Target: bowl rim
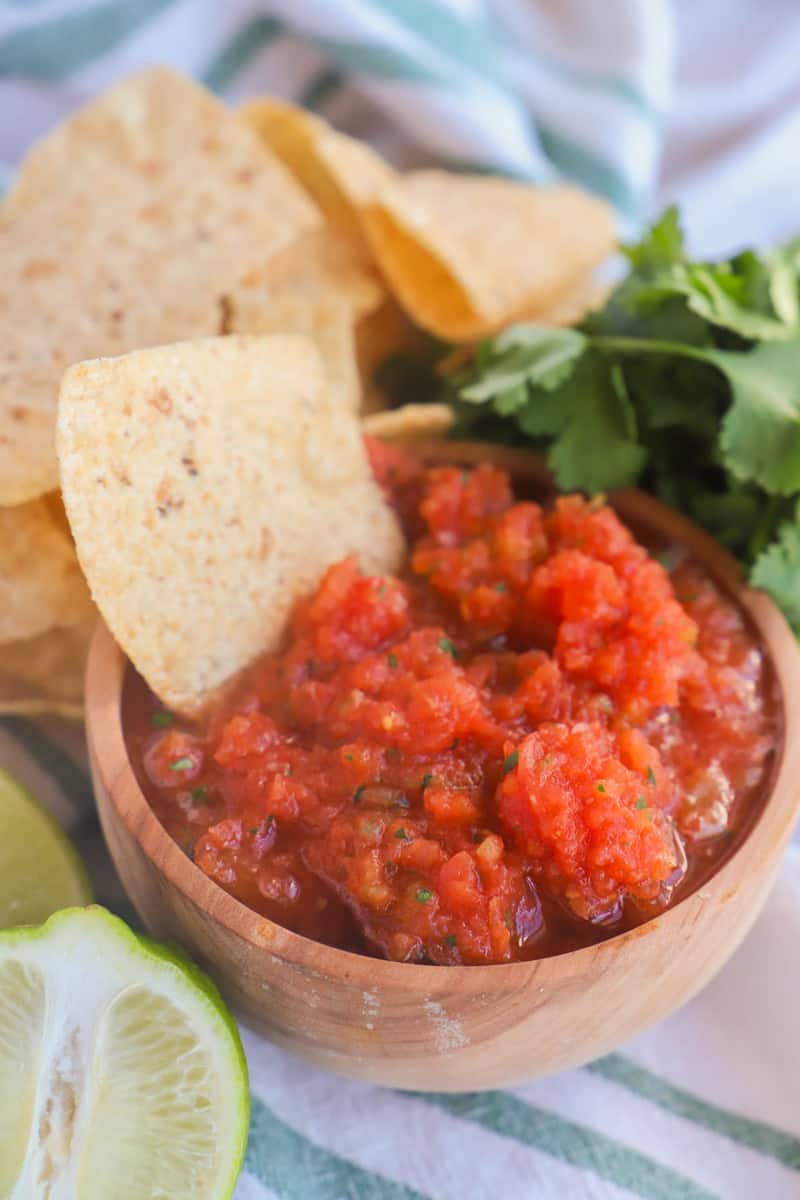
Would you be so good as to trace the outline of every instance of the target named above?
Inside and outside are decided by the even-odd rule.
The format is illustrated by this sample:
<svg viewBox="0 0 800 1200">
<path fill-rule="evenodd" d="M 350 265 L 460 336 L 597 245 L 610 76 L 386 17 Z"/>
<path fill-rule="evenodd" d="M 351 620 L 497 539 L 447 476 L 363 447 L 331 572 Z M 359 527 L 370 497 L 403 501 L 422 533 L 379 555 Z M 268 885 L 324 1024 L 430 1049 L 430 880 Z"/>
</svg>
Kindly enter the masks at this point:
<svg viewBox="0 0 800 1200">
<path fill-rule="evenodd" d="M 743 856 L 769 866 L 787 843 L 800 808 L 800 646 L 781 612 L 766 593 L 748 586 L 735 559 L 707 533 L 657 499 L 633 488 L 610 492 L 608 500 L 628 524 L 647 528 L 685 547 L 746 614 L 763 642 L 775 681 L 783 718 L 782 741 L 772 772 L 770 790 L 755 821 L 740 844 L 706 882 L 671 907 L 633 929 L 582 948 L 557 955 L 511 963 L 443 966 L 389 961 L 326 945 L 290 930 L 250 909 L 204 874 L 165 831 L 140 788 L 128 756 L 122 726 L 122 693 L 129 662 L 101 618 L 92 639 L 86 673 L 86 731 L 92 765 L 112 807 L 151 864 L 190 904 L 252 947 L 314 975 L 337 976 L 365 989 L 380 986 L 430 991 L 459 989 L 472 994 L 518 984 L 524 972 L 565 974 L 597 963 L 598 956 L 687 919 L 693 906 L 699 915 L 712 887 L 725 899 L 734 894 L 740 881 Z M 413 451 L 426 462 L 451 461 L 465 466 L 488 460 L 544 487 L 553 486 L 540 458 L 531 452 L 485 443 L 433 440 L 416 444 Z"/>
</svg>

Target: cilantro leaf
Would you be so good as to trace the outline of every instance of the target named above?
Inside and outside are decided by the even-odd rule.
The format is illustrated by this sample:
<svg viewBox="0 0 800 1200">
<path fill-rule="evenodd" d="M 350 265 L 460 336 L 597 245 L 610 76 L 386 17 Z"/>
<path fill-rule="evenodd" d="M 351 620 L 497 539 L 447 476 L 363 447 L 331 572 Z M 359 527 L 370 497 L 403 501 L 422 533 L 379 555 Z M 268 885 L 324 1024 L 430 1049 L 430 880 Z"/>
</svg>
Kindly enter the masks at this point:
<svg viewBox="0 0 800 1200">
<path fill-rule="evenodd" d="M 517 351 L 529 365 L 528 382 L 548 390 L 558 387 L 571 373 L 586 344 L 585 336 L 577 330 L 569 328 L 542 327 L 530 324 L 518 324 L 507 329 L 496 338 L 495 345 L 499 352 Z"/>
<path fill-rule="evenodd" d="M 800 298 L 798 286 L 798 266 L 780 255 L 771 270 L 769 280 L 769 296 L 774 310 L 780 319 L 790 325 L 800 324 Z"/>
<path fill-rule="evenodd" d="M 652 283 L 632 274 L 620 283 L 608 299 L 604 308 L 589 314 L 581 325 L 582 330 L 589 335 L 625 335 L 641 339 L 663 340 L 697 346 L 713 346 L 712 330 L 708 323 L 689 309 L 683 295 L 660 292 L 654 297 Z"/>
<path fill-rule="evenodd" d="M 768 491 L 785 495 L 800 490 L 800 337 L 788 342 L 763 343 L 747 353 L 717 351 L 709 353 L 709 358 L 725 375 L 731 388 L 732 403 L 723 421 L 720 436 L 720 446 L 724 463 L 738 479 L 755 481 Z"/>
<path fill-rule="evenodd" d="M 764 589 L 782 610 L 791 625 L 800 635 L 800 512 L 793 521 L 782 525 L 775 540 L 766 547 L 757 557 L 750 572 L 750 581 L 754 586 Z"/>
<path fill-rule="evenodd" d="M 519 758 L 518 749 L 514 748 L 505 758 L 502 769 L 502 775 L 505 776 L 517 767 Z"/>
<path fill-rule="evenodd" d="M 551 390 L 563 383 L 572 372 L 586 345 L 586 337 L 578 330 L 540 327 L 533 325 L 515 325 L 506 330 L 493 341 L 489 353 L 484 343 L 483 354 L 479 356 L 474 367 L 456 382 L 458 397 L 465 402 L 478 405 L 494 399 L 500 412 L 506 415 L 524 406 L 527 396 L 526 388 L 530 386 Z"/>
<path fill-rule="evenodd" d="M 748 307 L 757 309 L 762 312 L 771 312 L 787 325 L 797 325 L 800 318 L 800 306 L 798 302 L 798 263 L 795 259 L 795 247 L 791 244 L 784 248 L 760 255 L 751 250 L 742 251 L 731 260 L 731 265 L 741 281 L 742 296 Z"/>
<path fill-rule="evenodd" d="M 669 284 L 669 291 L 685 296 L 689 309 L 713 325 L 729 330 L 743 338 L 751 340 L 778 340 L 790 337 L 794 331 L 791 325 L 779 318 L 748 305 L 742 278 L 732 271 L 728 263 L 715 265 L 697 264 L 686 267 Z"/>
<path fill-rule="evenodd" d="M 521 382 L 497 394 L 494 400 L 494 406 L 498 414 L 502 416 L 508 416 L 520 410 L 528 403 L 528 389 L 525 383 Z"/>
<path fill-rule="evenodd" d="M 759 498 L 755 494 L 742 491 L 716 493 L 700 489 L 688 502 L 689 514 L 723 544 L 735 549 L 748 539 L 756 527 L 760 514 Z"/>
<path fill-rule="evenodd" d="M 622 245 L 622 251 L 635 272 L 645 274 L 662 270 L 684 261 L 684 239 L 677 207 L 673 205 L 666 209 L 638 243 Z"/>
<path fill-rule="evenodd" d="M 784 523 L 793 519 L 796 503 L 795 498 L 770 495 L 756 489 L 751 489 L 757 493 L 761 502 L 761 510 L 755 523 L 748 531 L 747 539 L 743 556 L 752 564 L 777 536 L 780 528 Z"/>
<path fill-rule="evenodd" d="M 169 770 L 176 772 L 180 772 L 192 769 L 195 765 L 193 759 L 189 756 L 183 756 L 169 763 Z"/>
<path fill-rule="evenodd" d="M 648 451 L 636 441 L 636 421 L 634 409 L 625 391 L 621 373 L 617 368 L 609 369 L 597 355 L 587 355 L 575 384 L 580 388 L 571 419 L 549 452 L 548 461 L 560 487 L 565 490 L 581 489 L 592 493 L 633 483 L 645 465 Z"/>
<path fill-rule="evenodd" d="M 686 257 L 677 209 L 667 209 L 638 245 L 622 248 L 634 270 L 617 290 L 616 300 L 639 317 L 657 314 L 665 305 L 671 305 L 670 323 L 674 323 L 675 300 L 681 300 L 688 311 L 717 329 L 728 331 L 746 340 L 772 340 L 794 336 L 800 313 L 798 294 L 798 267 L 796 243 L 762 256 L 746 250 L 729 260 L 713 263 L 693 263 Z M 661 336 L 657 331 L 649 330 L 649 336 Z M 670 336 L 677 337 L 674 327 Z"/>
<path fill-rule="evenodd" d="M 538 389 L 531 389 L 526 398 L 525 407 L 517 413 L 517 422 L 522 431 L 532 437 L 538 437 L 561 434 L 573 417 L 580 402 L 580 389 L 577 381 L 571 379 L 554 391 L 548 392 Z"/>
<path fill-rule="evenodd" d="M 668 435 L 664 431 L 680 431 L 702 440 L 710 441 L 716 438 L 720 419 L 728 398 L 727 388 L 711 365 L 682 359 L 666 360 L 662 357 L 644 356 L 627 361 L 624 366 L 625 379 L 629 393 L 638 397 L 641 423 L 663 440 Z"/>
<path fill-rule="evenodd" d="M 751 250 L 742 251 L 731 262 L 741 277 L 745 291 L 752 306 L 760 305 L 762 309 L 770 305 L 774 313 L 788 325 L 796 325 L 800 319 L 800 238 L 796 238 L 783 246 L 761 255 Z"/>
</svg>

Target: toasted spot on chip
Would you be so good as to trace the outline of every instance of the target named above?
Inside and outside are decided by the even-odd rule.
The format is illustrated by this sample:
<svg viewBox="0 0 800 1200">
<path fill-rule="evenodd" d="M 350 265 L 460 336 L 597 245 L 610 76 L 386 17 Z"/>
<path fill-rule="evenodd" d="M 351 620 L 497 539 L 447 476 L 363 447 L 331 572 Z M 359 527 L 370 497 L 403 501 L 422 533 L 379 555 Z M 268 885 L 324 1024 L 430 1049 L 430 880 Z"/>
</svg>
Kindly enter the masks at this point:
<svg viewBox="0 0 800 1200">
<path fill-rule="evenodd" d="M 371 414 L 365 417 L 362 422 L 362 428 L 365 435 L 377 437 L 387 441 L 401 441 L 432 438 L 445 434 L 453 427 L 455 419 L 452 409 L 448 405 L 441 403 L 417 404 L 412 403 L 393 410 L 388 410 Z"/>
<path fill-rule="evenodd" d="M 120 358 L 81 363 L 65 373 L 59 407 L 58 442 L 64 500 L 82 565 L 101 613 L 120 645 L 161 700 L 182 713 L 197 714 L 217 691 L 260 653 L 277 646 L 294 602 L 315 586 L 327 566 L 349 553 L 357 552 L 366 571 L 396 570 L 404 552 L 402 533 L 371 474 L 357 421 L 327 389 L 319 354 L 311 340 L 292 336 L 252 337 L 231 336 L 144 350 Z M 116 454 L 124 454 L 131 487 L 121 485 L 108 464 Z M 171 398 L 169 410 L 149 404 L 149 397 L 160 389 Z"/>
<path fill-rule="evenodd" d="M 288 102 L 267 97 L 250 101 L 242 109 L 243 115 L 260 134 L 269 147 L 290 169 L 330 221 L 349 231 L 354 238 L 361 239 L 361 230 L 357 210 L 376 196 L 395 176 L 394 170 L 367 145 L 336 130 L 317 116 Z"/>
<path fill-rule="evenodd" d="M 233 295 L 239 280 L 248 270 L 260 271 L 274 254 L 321 220 L 315 205 L 248 123 L 195 84 L 166 70 L 153 68 L 127 80 L 75 115 L 32 148 L 0 214 L 0 504 L 20 504 L 58 486 L 54 433 L 59 377 L 75 361 L 220 331 L 220 298 Z"/>
<path fill-rule="evenodd" d="M 70 535 L 60 521 L 56 502 L 48 496 L 18 506 L 0 508 L 0 643 L 32 638 L 57 626 L 74 625 L 86 620 L 92 611 L 92 605 Z"/>
<path fill-rule="evenodd" d="M 37 716 L 50 714 L 78 720 L 83 714 L 84 676 L 89 643 L 94 623 L 89 621 L 70 628 L 57 628 L 35 637 L 0 645 L 0 715 L 16 715 Z"/>
<path fill-rule="evenodd" d="M 614 243 L 613 213 L 603 202 L 571 186 L 543 187 L 496 178 L 455 175 L 440 171 L 419 171 L 396 177 L 362 209 L 362 223 L 372 250 L 395 295 L 419 325 L 446 339 L 467 340 L 488 335 L 524 311 L 554 304 L 607 256 Z"/>
</svg>

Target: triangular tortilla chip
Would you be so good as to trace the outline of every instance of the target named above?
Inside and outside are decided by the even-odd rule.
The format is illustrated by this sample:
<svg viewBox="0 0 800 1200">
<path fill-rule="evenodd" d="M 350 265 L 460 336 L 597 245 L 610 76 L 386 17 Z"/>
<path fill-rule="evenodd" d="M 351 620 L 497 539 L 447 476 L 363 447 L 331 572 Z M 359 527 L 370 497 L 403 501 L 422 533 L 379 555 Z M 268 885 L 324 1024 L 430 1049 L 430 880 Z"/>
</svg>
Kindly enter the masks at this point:
<svg viewBox="0 0 800 1200">
<path fill-rule="evenodd" d="M 613 213 L 602 201 L 570 186 L 539 187 L 497 178 L 455 175 L 440 171 L 420 171 L 397 177 L 362 209 L 362 224 L 376 259 L 395 295 L 419 325 L 448 340 L 471 340 L 491 334 L 523 312 L 555 304 L 606 257 L 614 245 Z"/>
<path fill-rule="evenodd" d="M 260 270 L 277 251 L 320 221 L 316 207 L 248 124 L 195 84 L 161 68 L 130 78 L 67 121 L 32 149 L 0 215 L 0 504 L 16 504 L 57 487 L 54 432 L 58 385 L 65 366 L 83 359 L 221 331 L 228 298 L 251 272 Z"/>
<path fill-rule="evenodd" d="M 337 390 L 345 407 L 355 412 L 360 408 L 361 392 L 354 345 L 354 323 L 374 311 L 381 303 L 385 291 L 376 274 L 357 259 L 350 239 L 335 227 L 326 224 L 301 236 L 287 248 L 276 255 L 261 273 L 252 277 L 231 301 L 230 332 L 242 334 L 293 333 L 308 335 L 314 340 L 322 356 L 329 381 Z"/>
<path fill-rule="evenodd" d="M 440 403 L 415 404 L 411 403 L 392 410 L 372 413 L 363 419 L 362 428 L 365 435 L 379 438 L 385 441 L 409 441 L 438 438 L 449 432 L 455 423 L 455 414 L 448 404 Z"/>
<path fill-rule="evenodd" d="M 236 302 L 231 313 L 231 331 L 240 334 L 302 334 L 313 341 L 322 359 L 331 397 L 336 397 L 343 411 L 357 414 L 361 407 L 361 387 L 357 364 L 352 310 L 348 304 L 332 295 L 313 301 L 289 290 L 272 295 L 270 304 L 264 304 L 260 298 Z"/>
<path fill-rule="evenodd" d="M 358 211 L 394 179 L 396 171 L 367 145 L 336 130 L 317 116 L 293 104 L 269 96 L 248 102 L 242 109 L 243 114 L 277 156 L 283 160 L 330 221 L 349 233 L 354 240 L 362 238 Z"/>
<path fill-rule="evenodd" d="M 521 320 L 544 325 L 564 326 L 578 324 L 592 311 L 601 307 L 611 288 L 592 276 L 587 276 L 570 290 L 548 305 L 525 312 L 520 315 Z"/>
<path fill-rule="evenodd" d="M 33 638 L 57 626 L 75 625 L 90 618 L 93 607 L 69 533 L 62 528 L 47 497 L 35 500 L 22 505 L 0 509 L 0 643 Z"/>
<path fill-rule="evenodd" d="M 527 312 L 553 311 L 572 313 L 586 295 L 585 277 L 609 254 L 615 241 L 613 212 L 600 200 L 574 187 L 543 187 L 502 179 L 437 171 L 397 172 L 367 145 L 335 130 L 318 117 L 284 101 L 264 97 L 247 104 L 242 111 L 273 151 L 285 162 L 328 217 L 355 238 L 361 234 L 394 293 L 416 323 L 445 339 L 468 340 L 484 337 Z"/>
<path fill-rule="evenodd" d="M 108 627 L 151 687 L 169 707 L 191 714 L 201 711 L 217 690 L 263 651 L 276 647 L 294 602 L 316 585 L 326 567 L 349 553 L 358 553 L 365 570 L 395 570 L 404 550 L 402 534 L 371 473 L 355 415 L 348 414 L 327 391 L 318 352 L 307 338 L 288 337 L 226 337 L 164 347 L 77 365 L 65 374 L 59 406 L 58 439 L 63 495 L 82 566 Z"/>
<path fill-rule="evenodd" d="M 358 257 L 350 240 L 336 226 L 324 224 L 302 234 L 283 250 L 274 255 L 260 272 L 251 271 L 236 295 L 239 300 L 263 303 L 266 309 L 276 296 L 293 296 L 305 302 L 313 303 L 321 299 L 335 298 L 350 307 L 354 320 L 360 320 L 377 309 L 387 293 L 377 269 L 370 263 Z"/>
<path fill-rule="evenodd" d="M 89 643 L 94 626 L 94 620 L 66 629 L 55 629 L 36 637 L 0 645 L 0 715 L 15 714 L 33 716 L 52 714 L 74 719 L 81 718 L 83 711 L 84 676 Z"/>
</svg>

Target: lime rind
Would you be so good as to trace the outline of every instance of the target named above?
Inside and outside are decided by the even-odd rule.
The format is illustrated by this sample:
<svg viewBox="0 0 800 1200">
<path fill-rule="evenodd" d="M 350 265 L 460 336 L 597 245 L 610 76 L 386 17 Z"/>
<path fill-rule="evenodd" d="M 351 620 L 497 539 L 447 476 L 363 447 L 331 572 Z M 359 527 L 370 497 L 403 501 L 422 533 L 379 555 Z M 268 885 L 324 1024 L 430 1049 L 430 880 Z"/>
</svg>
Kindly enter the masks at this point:
<svg viewBox="0 0 800 1200">
<path fill-rule="evenodd" d="M 87 874 L 75 848 L 60 825 L 23 785 L 5 770 L 0 769 L 0 832 L 5 868 L 0 883 L 0 930 L 8 926 L 39 924 L 58 909 L 91 903 L 92 888 Z"/>
<path fill-rule="evenodd" d="M 122 920 L 101 907 L 92 904 L 91 909 L 97 909 L 124 931 L 127 936 L 137 942 L 141 951 L 148 954 L 162 965 L 184 975 L 205 999 L 212 1014 L 220 1024 L 228 1040 L 230 1055 L 241 1075 L 243 1086 L 237 1092 L 238 1106 L 237 1121 L 240 1131 L 240 1139 L 227 1188 L 220 1195 L 220 1200 L 228 1200 L 234 1191 L 246 1151 L 250 1120 L 250 1095 L 248 1066 L 238 1027 L 216 984 L 179 946 L 168 946 L 146 936 L 136 936 Z"/>
<path fill-rule="evenodd" d="M 119 1001 L 138 991 L 168 1005 L 186 1018 L 185 1029 L 191 1029 L 215 1074 L 222 1130 L 220 1159 L 215 1164 L 207 1200 L 227 1200 L 233 1193 L 246 1149 L 249 1121 L 249 1093 L 246 1062 L 238 1030 L 214 983 L 181 953 L 135 935 L 123 921 L 99 906 L 58 911 L 39 927 L 23 927 L 0 932 L 0 974 L 4 965 L 19 962 L 43 972 L 55 1003 L 70 1010 L 59 1024 L 65 1029 L 80 1023 L 94 1002 L 107 1014 Z M 87 1140 L 81 1133 L 80 1121 L 75 1126 L 76 1143 L 83 1148 L 99 1145 L 97 1136 L 92 1140 L 93 1089 L 100 1086 L 92 1064 L 98 1051 L 95 1039 L 82 1068 L 83 1085 L 90 1095 L 80 1112 L 89 1132 Z M 76 953 L 90 964 L 88 975 L 81 975 L 79 989 L 71 989 Z M 96 1119 L 105 1122 L 109 1113 L 100 1105 Z M 132 1112 L 131 1121 L 135 1128 L 139 1113 Z M 179 1096 L 186 1112 L 186 1095 Z"/>
</svg>

